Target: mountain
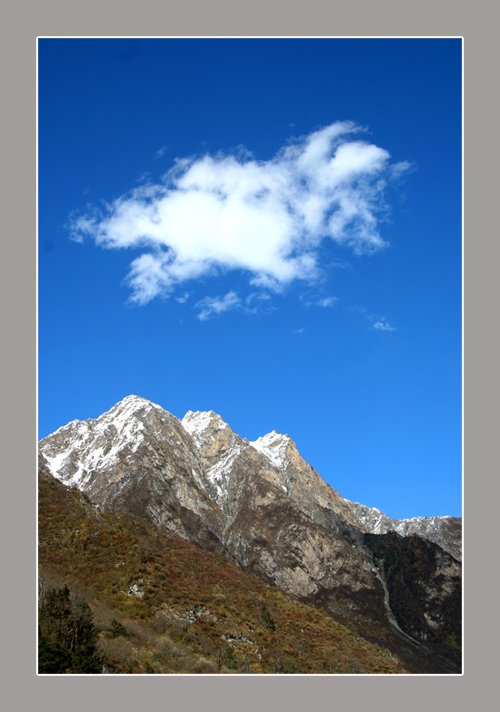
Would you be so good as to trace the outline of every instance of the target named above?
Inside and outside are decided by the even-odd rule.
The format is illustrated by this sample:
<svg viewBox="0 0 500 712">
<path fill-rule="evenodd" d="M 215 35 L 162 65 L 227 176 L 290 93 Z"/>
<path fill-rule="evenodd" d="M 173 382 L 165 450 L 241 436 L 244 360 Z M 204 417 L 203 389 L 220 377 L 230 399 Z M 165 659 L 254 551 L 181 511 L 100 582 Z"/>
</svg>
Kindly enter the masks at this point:
<svg viewBox="0 0 500 712">
<path fill-rule="evenodd" d="M 274 432 L 251 442 L 239 436 L 215 412 L 189 412 L 181 420 L 146 399 L 130 395 L 96 420 L 73 421 L 39 442 L 40 468 L 64 483 L 85 493 L 93 504 L 107 511 L 124 512 L 147 520 L 157 527 L 226 558 L 230 562 L 307 603 L 320 605 L 331 615 L 364 629 L 388 629 L 421 655 L 436 655 L 456 672 L 460 667 L 461 535 L 460 520 L 440 517 L 393 521 L 378 511 L 344 499 L 321 479 L 318 473 L 301 457 L 291 437 Z"/>
</svg>

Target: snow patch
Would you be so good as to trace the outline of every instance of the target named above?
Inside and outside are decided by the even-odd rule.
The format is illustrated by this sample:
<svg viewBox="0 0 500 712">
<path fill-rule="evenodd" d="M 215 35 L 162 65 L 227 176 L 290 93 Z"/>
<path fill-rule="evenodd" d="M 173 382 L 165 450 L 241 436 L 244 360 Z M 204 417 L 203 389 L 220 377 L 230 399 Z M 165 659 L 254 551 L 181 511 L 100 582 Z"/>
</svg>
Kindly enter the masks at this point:
<svg viewBox="0 0 500 712">
<path fill-rule="evenodd" d="M 204 433 L 208 429 L 216 430 L 217 429 L 224 429 L 228 427 L 227 423 L 217 414 L 213 411 L 199 412 L 188 411 L 181 422 L 185 430 L 191 435 Z"/>
<path fill-rule="evenodd" d="M 50 472 L 54 475 L 61 469 L 65 460 L 68 456 L 69 452 L 65 451 L 54 456 L 50 456 L 46 454 L 45 455 L 49 468 Z"/>
<path fill-rule="evenodd" d="M 225 451 L 222 457 L 218 462 L 208 469 L 207 474 L 207 478 L 212 484 L 219 483 L 226 479 L 231 474 L 233 462 L 241 452 L 241 448 L 237 446 Z"/>
<path fill-rule="evenodd" d="M 287 449 L 291 441 L 288 435 L 282 435 L 276 431 L 272 431 L 266 435 L 259 438 L 255 441 L 251 441 L 249 444 L 268 459 L 274 466 L 281 470 L 285 470 L 288 464 Z"/>
</svg>

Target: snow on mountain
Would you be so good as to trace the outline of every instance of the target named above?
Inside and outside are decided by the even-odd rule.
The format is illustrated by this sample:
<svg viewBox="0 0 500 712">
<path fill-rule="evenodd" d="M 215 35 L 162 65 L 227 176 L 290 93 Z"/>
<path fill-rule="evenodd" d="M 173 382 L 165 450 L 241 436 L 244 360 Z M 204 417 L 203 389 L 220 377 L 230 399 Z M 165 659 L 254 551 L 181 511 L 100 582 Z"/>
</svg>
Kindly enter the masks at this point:
<svg viewBox="0 0 500 712">
<path fill-rule="evenodd" d="M 191 435 L 196 442 L 200 442 L 206 440 L 215 430 L 225 429 L 229 427 L 221 417 L 213 411 L 199 412 L 188 411 L 181 422 L 186 431 Z"/>
<path fill-rule="evenodd" d="M 259 438 L 254 441 L 250 441 L 250 445 L 266 457 L 273 465 L 279 469 L 284 470 L 289 462 L 287 456 L 287 449 L 293 441 L 288 435 L 283 435 L 274 430 L 272 432 Z"/>
<path fill-rule="evenodd" d="M 239 447 L 244 441 L 238 436 L 220 416 L 213 411 L 203 412 L 195 412 L 189 411 L 180 422 L 184 429 L 191 437 L 201 456 L 205 459 L 209 469 L 213 466 L 215 459 L 219 460 L 222 455 L 227 459 L 227 451 Z"/>
<path fill-rule="evenodd" d="M 90 478 L 92 472 L 105 469 L 116 463 L 125 446 L 133 454 L 145 439 L 145 428 L 143 422 L 135 416 L 138 410 L 162 409 L 146 399 L 131 395 L 122 400 L 109 411 L 96 419 L 88 419 L 84 421 L 75 420 L 59 429 L 52 435 L 41 441 L 41 450 L 52 474 L 69 486 L 76 486 L 82 489 Z"/>
<path fill-rule="evenodd" d="M 370 533 L 379 534 L 383 534 L 393 529 L 393 528 L 390 518 L 378 509 L 369 507 L 359 503 L 346 500 L 358 523 L 362 530 Z"/>
<path fill-rule="evenodd" d="M 247 442 L 238 436 L 222 418 L 213 411 L 201 412 L 188 411 L 181 421 L 182 426 L 190 435 L 204 464 L 204 472 L 207 492 L 222 508 L 227 509 L 231 486 L 235 477 L 235 467 L 243 449 L 247 446 Z"/>
<path fill-rule="evenodd" d="M 434 542 L 460 562 L 462 558 L 461 520 L 451 516 L 417 517 L 409 519 L 391 519 L 377 508 L 372 508 L 362 504 L 346 500 L 358 522 L 358 526 L 365 532 L 376 534 L 383 534 L 393 531 L 405 537 L 417 535 Z"/>
</svg>

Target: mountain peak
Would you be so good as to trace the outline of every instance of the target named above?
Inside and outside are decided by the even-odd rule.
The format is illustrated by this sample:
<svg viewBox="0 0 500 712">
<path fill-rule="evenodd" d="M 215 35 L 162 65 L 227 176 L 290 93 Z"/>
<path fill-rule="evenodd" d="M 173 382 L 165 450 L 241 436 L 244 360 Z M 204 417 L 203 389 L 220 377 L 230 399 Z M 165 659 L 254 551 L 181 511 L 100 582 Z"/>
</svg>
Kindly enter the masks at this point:
<svg viewBox="0 0 500 712">
<path fill-rule="evenodd" d="M 290 446 L 296 449 L 295 443 L 288 435 L 278 433 L 275 429 L 273 431 L 261 437 L 254 441 L 250 442 L 251 446 L 265 456 L 276 467 L 281 470 L 286 468 L 288 461 L 287 452 Z"/>
<path fill-rule="evenodd" d="M 131 412 L 141 407 L 152 407 L 163 410 L 160 406 L 145 398 L 134 394 L 132 394 L 125 397 L 121 400 L 114 406 L 109 410 L 114 412 L 117 410 L 121 410 L 125 408 L 130 412 Z"/>
<path fill-rule="evenodd" d="M 230 429 L 227 423 L 223 420 L 221 416 L 216 413 L 212 410 L 208 411 L 188 411 L 181 422 L 185 430 L 196 440 L 201 437 L 204 438 L 208 435 L 212 434 L 216 431 L 221 430 Z"/>
</svg>

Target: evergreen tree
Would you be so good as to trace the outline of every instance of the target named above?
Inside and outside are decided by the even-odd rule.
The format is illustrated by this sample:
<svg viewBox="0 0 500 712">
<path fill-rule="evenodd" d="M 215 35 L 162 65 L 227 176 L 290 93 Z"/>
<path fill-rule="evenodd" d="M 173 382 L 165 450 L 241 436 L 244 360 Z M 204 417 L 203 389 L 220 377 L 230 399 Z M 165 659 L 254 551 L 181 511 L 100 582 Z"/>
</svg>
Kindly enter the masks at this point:
<svg viewBox="0 0 500 712">
<path fill-rule="evenodd" d="M 68 586 L 58 589 L 53 589 L 47 592 L 39 611 L 39 673 L 99 673 L 101 667 L 96 657 L 97 628 L 94 624 L 92 612 L 89 605 L 85 601 L 79 600 L 72 600 Z"/>
</svg>

